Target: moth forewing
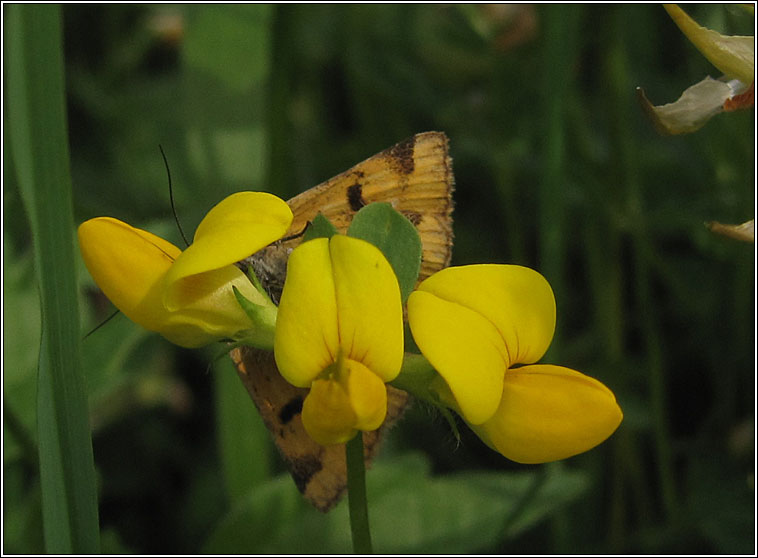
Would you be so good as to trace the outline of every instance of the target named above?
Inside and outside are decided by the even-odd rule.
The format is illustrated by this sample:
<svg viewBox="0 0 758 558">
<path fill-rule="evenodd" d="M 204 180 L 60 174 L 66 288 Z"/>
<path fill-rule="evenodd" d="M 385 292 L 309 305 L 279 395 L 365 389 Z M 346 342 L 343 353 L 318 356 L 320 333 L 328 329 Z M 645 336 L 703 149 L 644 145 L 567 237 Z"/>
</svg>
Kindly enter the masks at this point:
<svg viewBox="0 0 758 558">
<path fill-rule="evenodd" d="M 426 132 L 414 136 L 373 156 L 331 179 L 288 200 L 294 216 L 290 229 L 284 239 L 270 245 L 239 264 L 250 265 L 274 301 L 278 303 L 286 275 L 286 263 L 290 253 L 302 240 L 301 232 L 319 212 L 329 219 L 341 233 L 345 233 L 354 215 L 361 207 L 373 202 L 388 202 L 416 226 L 422 240 L 422 262 L 419 281 L 448 265 L 452 251 L 452 194 L 454 183 L 447 137 L 442 132 Z M 300 491 L 318 510 L 327 511 L 341 498 L 346 486 L 345 444 L 322 446 L 313 441 L 304 430 L 300 414 L 308 390 L 292 386 L 278 373 L 272 352 L 240 347 L 230 352 L 240 377 L 261 414 Z M 364 435 L 365 456 L 369 462 L 376 452 L 383 433 L 402 413 L 408 401 L 407 394 L 388 385 L 388 417 L 379 429 Z"/>
<path fill-rule="evenodd" d="M 246 347 L 233 349 L 231 355 L 237 366 L 238 374 L 257 407 L 283 458 L 298 489 L 312 505 L 324 513 L 338 502 L 346 488 L 345 444 L 322 446 L 311 439 L 304 430 L 301 418 L 302 405 L 308 389 L 298 388 L 285 381 L 278 372 L 272 352 Z M 400 417 L 409 399 L 406 392 L 388 386 L 388 402 L 387 417 L 379 430 L 364 433 L 364 456 L 369 463 L 377 452 L 382 434 Z"/>
</svg>

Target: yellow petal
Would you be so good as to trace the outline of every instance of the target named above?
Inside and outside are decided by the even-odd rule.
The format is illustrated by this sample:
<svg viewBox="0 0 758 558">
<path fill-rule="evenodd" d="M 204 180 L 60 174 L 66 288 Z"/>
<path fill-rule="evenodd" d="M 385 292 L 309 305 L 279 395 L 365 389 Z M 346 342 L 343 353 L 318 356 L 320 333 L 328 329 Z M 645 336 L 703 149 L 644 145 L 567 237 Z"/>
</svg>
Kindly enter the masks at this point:
<svg viewBox="0 0 758 558">
<path fill-rule="evenodd" d="M 223 338 L 239 339 L 247 330 L 255 327 L 234 296 L 233 285 L 249 300 L 256 301 L 262 297 L 245 275 L 237 267 L 230 265 L 222 268 L 185 278 L 173 285 L 175 292 L 174 300 L 179 303 L 176 309 L 167 313 L 160 331 L 165 337 L 174 343 L 186 347 L 198 347 Z M 260 328 L 266 324 L 257 324 Z"/>
<path fill-rule="evenodd" d="M 418 290 L 435 294 L 439 298 L 462 305 L 482 315 L 495 326 L 503 338 L 509 357 L 509 365 L 534 363 L 543 356 L 553 338 L 556 317 L 554 296 L 549 284 L 542 275 L 532 269 L 515 265 L 481 264 L 446 268 L 425 280 L 419 285 Z"/>
<path fill-rule="evenodd" d="M 663 4 L 665 8 L 673 20 L 692 43 L 715 67 L 728 76 L 738 79 L 747 85 L 754 81 L 754 36 L 727 36 L 699 25 L 675 4 Z"/>
<path fill-rule="evenodd" d="M 598 445 L 610 436 L 620 424 L 623 416 L 613 393 L 599 381 L 571 369 L 552 365 L 532 365 L 509 370 L 506 376 L 500 405 L 494 416 L 484 424 L 471 427 L 488 445 L 509 459 L 522 463 L 542 463 L 566 458 L 586 451 Z"/>
<path fill-rule="evenodd" d="M 415 342 L 424 355 L 447 383 L 464 418 L 472 424 L 479 424 L 490 418 L 499 405 L 504 375 L 508 366 L 507 352 L 502 338 L 492 323 L 478 313 L 457 303 L 446 301 L 431 293 L 423 291 L 413 291 L 407 302 L 409 323 Z"/>
<path fill-rule="evenodd" d="M 350 400 L 351 406 L 355 414 L 355 428 L 364 431 L 376 430 L 383 423 L 387 409 L 387 390 L 385 384 L 376 374 L 361 363 L 350 359 L 344 359 L 348 374 L 347 383 L 347 389 Z"/>
<path fill-rule="evenodd" d="M 341 235 L 331 237 L 329 246 L 334 275 L 340 342 L 345 357 L 361 362 L 385 382 L 392 381 L 399 373 L 404 355 L 403 342 L 403 320 L 400 290 L 397 279 L 390 265 L 379 249 L 366 241 Z"/>
<path fill-rule="evenodd" d="M 247 300 L 255 304 L 263 305 L 271 304 L 253 285 L 249 278 L 238 268 L 232 264 L 197 274 L 187 276 L 166 285 L 166 289 L 171 292 L 169 296 L 164 294 L 163 305 L 170 311 L 182 310 L 192 307 L 205 307 L 210 310 L 212 304 L 224 305 L 214 311 L 218 313 L 227 312 L 228 301 L 233 301 L 235 307 L 241 309 L 233 296 L 232 286 L 236 286 Z M 218 293 L 223 293 L 222 300 L 217 298 Z"/>
<path fill-rule="evenodd" d="M 343 443 L 352 438 L 356 432 L 355 426 L 356 418 L 350 403 L 350 399 L 343 385 L 332 379 L 320 379 L 314 381 L 310 391 L 303 402 L 302 419 L 303 425 L 310 437 L 318 443 L 324 445 Z"/>
<path fill-rule="evenodd" d="M 199 347 L 223 338 L 236 338 L 238 333 L 251 328 L 252 323 L 237 302 L 232 290 L 234 284 L 248 298 L 261 295 L 238 268 L 230 266 L 186 278 L 175 284 L 177 307 L 167 309 L 163 302 L 167 273 L 182 251 L 170 243 L 152 234 L 111 218 L 97 218 L 83 223 L 79 228 L 79 242 L 84 261 L 96 282 L 112 302 L 129 318 L 149 330 L 158 332 L 175 344 L 190 348 Z"/>
<path fill-rule="evenodd" d="M 288 263 L 287 276 L 278 311 L 274 351 L 277 365 L 282 375 L 292 384 L 301 387 L 307 387 L 326 368 L 335 362 L 339 351 L 339 339 L 337 325 L 337 306 L 328 238 L 319 238 L 301 244 L 291 254 Z"/>
<path fill-rule="evenodd" d="M 181 251 L 170 243 L 148 232 L 133 227 L 116 219 L 104 217 L 89 220 L 79 226 L 78 233 L 80 248 L 85 264 L 96 283 L 117 308 L 133 321 L 150 330 L 158 331 L 165 318 L 165 310 L 160 303 L 160 294 L 164 277 Z"/>
<path fill-rule="evenodd" d="M 228 197 L 212 208 L 197 228 L 192 245 L 183 252 L 169 272 L 166 280 L 169 285 L 185 277 L 230 265 L 247 257 L 284 235 L 292 222 L 292 213 L 286 202 L 271 194 L 260 192 L 239 192 Z M 168 290 L 167 295 L 167 303 L 171 306 L 177 303 L 171 299 L 174 291 Z"/>
<path fill-rule="evenodd" d="M 368 431 L 377 429 L 382 423 L 386 415 L 387 403 L 386 387 L 379 377 L 359 362 L 348 359 L 341 359 L 324 373 L 329 377 L 315 380 L 303 405 L 302 418 L 305 429 L 314 440 L 323 445 L 343 443 L 352 438 L 358 429 Z"/>
</svg>

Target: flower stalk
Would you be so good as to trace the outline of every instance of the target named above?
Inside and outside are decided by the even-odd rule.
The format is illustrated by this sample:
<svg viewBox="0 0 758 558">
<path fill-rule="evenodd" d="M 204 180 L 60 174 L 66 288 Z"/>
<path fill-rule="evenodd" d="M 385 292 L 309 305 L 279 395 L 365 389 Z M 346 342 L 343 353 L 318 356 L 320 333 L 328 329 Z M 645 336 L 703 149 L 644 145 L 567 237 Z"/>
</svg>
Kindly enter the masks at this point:
<svg viewBox="0 0 758 558">
<path fill-rule="evenodd" d="M 355 554 L 373 554 L 368 514 L 368 504 L 366 488 L 363 440 L 362 432 L 359 431 L 357 435 L 346 443 L 346 454 L 348 489 L 348 502 L 351 532 L 353 543 L 353 550 Z"/>
</svg>

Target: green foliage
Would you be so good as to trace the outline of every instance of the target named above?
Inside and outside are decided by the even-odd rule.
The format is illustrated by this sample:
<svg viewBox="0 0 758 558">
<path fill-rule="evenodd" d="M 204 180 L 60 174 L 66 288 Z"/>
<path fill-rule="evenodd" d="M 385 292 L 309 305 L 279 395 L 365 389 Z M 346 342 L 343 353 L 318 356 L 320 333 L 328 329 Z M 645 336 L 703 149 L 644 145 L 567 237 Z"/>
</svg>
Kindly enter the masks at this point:
<svg viewBox="0 0 758 558">
<path fill-rule="evenodd" d="M 303 242 L 317 238 L 329 238 L 338 232 L 336 227 L 323 214 L 319 213 L 308 226 L 304 234 Z"/>
<path fill-rule="evenodd" d="M 355 215 L 347 231 L 348 235 L 369 242 L 379 248 L 392 266 L 399 283 L 403 301 L 405 301 L 414 288 L 420 270 L 422 249 L 421 241 L 418 232 L 408 219 L 397 211 L 388 203 L 371 203 L 359 210 Z M 309 225 L 304 236 L 304 241 L 322 237 L 328 238 L 337 233 L 336 227 L 325 217 L 320 212 Z"/>
<path fill-rule="evenodd" d="M 392 266 L 399 282 L 403 302 L 407 299 L 416 284 L 421 264 L 422 246 L 418 232 L 408 219 L 397 211 L 388 203 L 371 203 L 359 210 L 354 217 L 348 230 L 348 235 L 368 241 L 379 248 Z"/>
<path fill-rule="evenodd" d="M 390 434 L 377 464 L 367 472 L 372 535 L 377 552 L 618 553 L 754 553 L 753 434 L 755 369 L 754 248 L 709 233 L 703 222 L 741 223 L 754 216 L 754 112 L 719 114 L 694 135 L 658 137 L 636 103 L 637 85 L 658 103 L 673 101 L 689 85 L 716 72 L 681 34 L 659 5 L 464 6 L 446 5 L 225 5 L 70 4 L 62 6 L 74 221 L 111 215 L 181 244 L 172 218 L 160 143 L 169 157 L 179 217 L 188 234 L 213 205 L 235 190 L 266 190 L 288 198 L 417 132 L 440 129 L 449 136 L 456 182 L 454 264 L 499 262 L 529 265 L 546 275 L 557 294 L 558 331 L 546 361 L 573 367 L 601 380 L 616 393 L 626 419 L 603 446 L 558 466 L 522 467 L 504 460 L 462 427 L 457 445 L 446 423 L 418 402 Z M 307 508 L 284 471 L 233 369 L 209 366 L 215 354 L 177 349 L 118 316 L 81 343 L 81 360 L 93 438 L 103 552 L 192 554 L 202 550 L 286 553 L 347 552 L 350 548 L 346 503 L 326 516 Z M 17 177 L 23 158 L 37 165 L 52 161 L 38 150 L 20 149 L 10 133 L 4 145 L 4 550 L 22 553 L 43 552 L 36 399 L 41 307 L 35 277 L 50 281 L 57 301 L 75 265 L 81 299 L 66 306 L 69 320 L 79 311 L 88 331 L 113 311 L 71 252 L 72 226 L 58 230 L 66 205 L 44 197 L 50 225 L 26 214 Z M 729 34 L 754 34 L 752 19 L 740 8 L 694 4 L 684 8 L 701 24 Z M 37 226 L 51 233 L 48 259 L 36 260 Z M 4 18 L 6 70 L 11 71 L 14 18 Z M 77 346 L 82 333 L 71 321 L 69 346 Z M 8 77 L 9 125 L 12 88 L 20 85 Z"/>
<path fill-rule="evenodd" d="M 41 329 L 37 375 L 36 421 L 45 550 L 50 553 L 96 553 L 100 550 L 95 479 L 84 379 L 81 368 L 78 309 L 72 237 L 73 223 L 64 96 L 60 10 L 54 6 L 14 6 L 9 9 L 9 125 L 19 189 L 31 226 L 40 297 Z M 48 266 L 55 272 L 46 273 Z"/>
<path fill-rule="evenodd" d="M 538 472 L 466 472 L 438 477 L 431 474 L 429 461 L 418 453 L 409 453 L 376 464 L 367 474 L 367 488 L 370 505 L 369 510 L 375 553 L 383 554 L 473 553 L 517 536 L 579 498 L 590 485 L 582 473 L 558 470 L 546 475 Z M 349 552 L 351 548 L 346 501 L 327 515 L 320 514 L 303 503 L 286 477 L 278 477 L 251 493 L 218 524 L 203 551 L 216 554 L 251 553 L 274 553 L 285 546 L 294 553 L 336 554 Z"/>
</svg>

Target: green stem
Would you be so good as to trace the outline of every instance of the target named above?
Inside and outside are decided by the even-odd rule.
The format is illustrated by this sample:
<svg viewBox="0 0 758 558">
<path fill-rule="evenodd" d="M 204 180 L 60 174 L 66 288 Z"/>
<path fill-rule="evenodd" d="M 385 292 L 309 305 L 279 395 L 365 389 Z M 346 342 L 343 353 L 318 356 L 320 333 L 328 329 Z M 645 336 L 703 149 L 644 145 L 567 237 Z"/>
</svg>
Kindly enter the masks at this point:
<svg viewBox="0 0 758 558">
<path fill-rule="evenodd" d="M 633 243 L 634 253 L 636 291 L 639 295 L 645 345 L 648 359 L 648 384 L 650 392 L 651 411 L 653 419 L 655 445 L 658 456 L 656 460 L 666 514 L 669 519 L 676 518 L 678 509 L 672 447 L 666 408 L 667 395 L 666 390 L 663 349 L 660 341 L 662 334 L 652 293 L 651 285 L 652 281 L 648 263 L 650 259 L 649 255 L 652 250 L 649 245 L 646 228 L 642 222 L 642 216 L 638 215 L 637 233 Z"/>
<path fill-rule="evenodd" d="M 542 176 L 538 186 L 539 215 L 538 213 L 539 270 L 550 283 L 560 307 L 560 301 L 565 300 L 564 280 L 567 249 L 566 242 L 570 235 L 566 230 L 567 182 L 566 113 L 569 101 L 573 94 L 571 72 L 578 54 L 577 42 L 580 33 L 579 18 L 582 8 L 574 5 L 547 6 L 543 12 L 545 29 L 544 36 L 544 72 L 545 80 L 542 91 L 541 107 L 544 118 L 542 125 L 544 142 L 542 146 L 544 163 Z M 559 328 L 555 333 L 547 358 L 560 352 L 562 334 Z"/>
<path fill-rule="evenodd" d="M 651 266 L 655 253 L 644 207 L 645 203 L 638 173 L 638 155 L 628 131 L 632 128 L 633 119 L 629 113 L 631 85 L 629 81 L 629 58 L 623 40 L 615 40 L 607 51 L 608 81 L 612 88 L 612 98 L 615 103 L 615 118 L 613 135 L 618 156 L 617 166 L 620 173 L 618 181 L 625 192 L 625 213 L 631 226 L 632 236 L 632 260 L 633 266 L 632 285 L 637 296 L 648 369 L 648 386 L 650 394 L 650 408 L 653 421 L 655 446 L 657 455 L 656 463 L 665 510 L 669 520 L 678 516 L 676 481 L 673 463 L 674 459 L 667 415 L 667 396 L 665 373 L 665 350 L 661 341 L 663 334 L 658 315 L 658 307 L 652 291 L 653 273 Z M 617 37 L 623 37 L 628 21 L 624 10 L 616 10 L 613 25 Z"/>
<path fill-rule="evenodd" d="M 290 113 L 298 77 L 297 52 L 297 32 L 295 26 L 299 8 L 294 5 L 278 5 L 274 7 L 271 28 L 271 60 L 277 62 L 271 64 L 271 71 L 269 75 L 266 126 L 266 136 L 268 145 L 267 178 L 266 183 L 270 191 L 286 198 L 298 192 L 292 188 L 296 183 L 294 169 L 293 129 Z"/>
<path fill-rule="evenodd" d="M 544 139 L 542 154 L 544 162 L 542 175 L 538 185 L 538 220 L 539 270 L 550 283 L 558 303 L 558 314 L 561 315 L 560 301 L 566 300 L 565 275 L 568 233 L 566 229 L 567 184 L 567 172 L 570 164 L 567 160 L 566 138 L 567 134 L 566 115 L 574 90 L 571 71 L 579 54 L 578 47 L 581 7 L 571 5 L 545 6 L 542 14 L 544 22 L 544 81 L 542 90 L 541 109 L 545 119 L 541 126 Z M 566 551 L 572 547 L 572 535 L 569 518 L 565 511 L 559 511 L 551 518 L 552 536 L 555 548 Z M 561 352 L 563 334 L 559 327 L 555 332 L 550 348 L 544 357 L 548 362 Z"/>
<path fill-rule="evenodd" d="M 373 553 L 369 526 L 367 498 L 365 479 L 365 468 L 362 432 L 359 431 L 357 435 L 346 444 L 347 477 L 348 483 L 348 500 L 350 521 L 354 554 L 369 554 Z"/>
<path fill-rule="evenodd" d="M 390 383 L 395 387 L 407 391 L 417 397 L 424 398 L 423 394 L 427 392 L 431 381 L 435 378 L 437 374 L 435 370 L 425 357 L 419 354 L 406 352 L 404 358 L 400 374 Z"/>
</svg>

